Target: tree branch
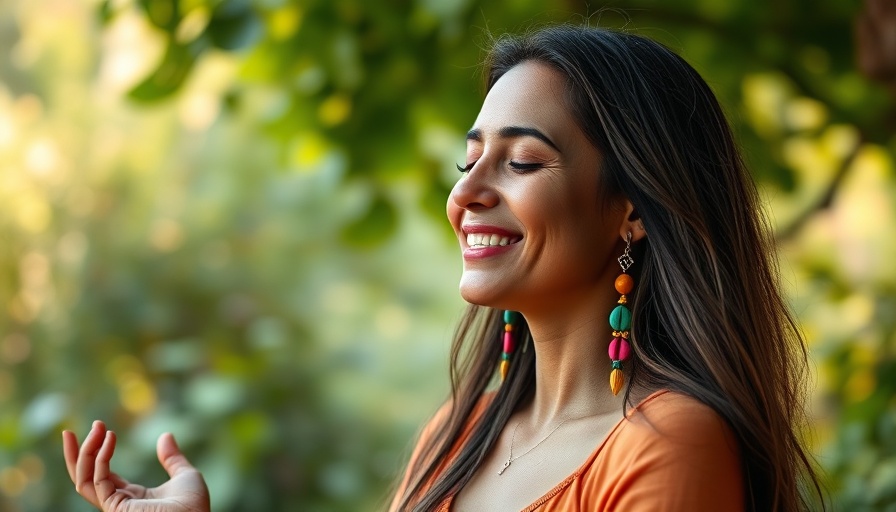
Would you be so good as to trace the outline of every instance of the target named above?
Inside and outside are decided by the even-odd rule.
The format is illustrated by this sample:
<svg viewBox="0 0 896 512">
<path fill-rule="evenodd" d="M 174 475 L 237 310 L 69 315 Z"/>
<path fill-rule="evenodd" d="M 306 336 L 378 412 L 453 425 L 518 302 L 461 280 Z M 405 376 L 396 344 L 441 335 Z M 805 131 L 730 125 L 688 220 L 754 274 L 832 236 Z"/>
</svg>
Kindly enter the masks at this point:
<svg viewBox="0 0 896 512">
<path fill-rule="evenodd" d="M 780 243 L 789 240 L 807 223 L 812 216 L 831 207 L 842 184 L 866 140 L 864 135 L 861 131 L 859 137 L 851 151 L 841 162 L 836 172 L 825 190 L 814 203 L 801 213 L 787 226 L 779 230 L 774 236 L 775 242 Z"/>
</svg>

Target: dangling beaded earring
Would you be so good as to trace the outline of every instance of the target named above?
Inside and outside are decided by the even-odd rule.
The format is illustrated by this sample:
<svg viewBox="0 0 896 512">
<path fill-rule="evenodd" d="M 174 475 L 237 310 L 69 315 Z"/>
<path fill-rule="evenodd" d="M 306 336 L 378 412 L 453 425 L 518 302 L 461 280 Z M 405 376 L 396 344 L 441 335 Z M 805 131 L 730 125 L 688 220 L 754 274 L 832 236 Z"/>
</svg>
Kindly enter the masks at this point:
<svg viewBox="0 0 896 512">
<path fill-rule="evenodd" d="M 500 374 L 502 383 L 506 378 L 509 368 L 511 356 L 515 349 L 515 342 L 513 337 L 514 325 L 516 321 L 518 313 L 510 310 L 505 310 L 503 314 L 504 323 L 503 348 L 500 365 Z"/>
<path fill-rule="evenodd" d="M 630 334 L 631 318 L 631 311 L 624 305 L 628 302 L 626 295 L 632 291 L 634 284 L 633 278 L 625 272 L 635 262 L 630 254 L 630 245 L 632 234 L 628 231 L 626 241 L 626 246 L 623 254 L 617 259 L 623 271 L 615 281 L 615 290 L 621 294 L 617 305 L 610 314 L 609 321 L 610 325 L 613 330 L 613 338 L 609 346 L 609 356 L 612 362 L 612 370 L 610 376 L 610 388 L 615 396 L 624 386 L 624 375 L 622 371 L 622 362 L 630 357 L 631 349 L 628 340 Z"/>
</svg>

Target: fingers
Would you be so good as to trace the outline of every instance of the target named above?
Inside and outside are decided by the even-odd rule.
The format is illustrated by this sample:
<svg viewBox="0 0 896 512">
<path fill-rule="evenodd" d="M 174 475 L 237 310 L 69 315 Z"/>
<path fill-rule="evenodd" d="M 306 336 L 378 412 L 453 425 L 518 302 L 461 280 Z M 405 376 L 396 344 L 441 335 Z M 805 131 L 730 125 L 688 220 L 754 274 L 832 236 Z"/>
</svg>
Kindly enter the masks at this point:
<svg viewBox="0 0 896 512">
<path fill-rule="evenodd" d="M 76 479 L 75 468 L 78 456 L 78 443 L 76 435 L 70 431 L 62 431 L 63 449 L 63 455 L 68 473 L 73 484 L 76 483 Z"/>
<path fill-rule="evenodd" d="M 95 489 L 96 497 L 100 503 L 105 503 L 116 492 L 116 480 L 122 482 L 121 478 L 111 472 L 110 467 L 110 463 L 116 444 L 117 439 L 115 433 L 111 431 L 107 431 L 102 444 L 96 456 L 94 469 L 93 484 Z"/>
<path fill-rule="evenodd" d="M 92 428 L 80 448 L 75 465 L 75 475 L 74 482 L 78 493 L 82 495 L 85 499 L 95 506 L 100 507 L 100 503 L 97 499 L 94 483 L 94 471 L 96 456 L 102 445 L 106 435 L 106 426 L 100 421 L 95 421 Z"/>
<path fill-rule="evenodd" d="M 147 488 L 130 483 L 111 471 L 111 462 L 117 443 L 117 436 L 100 421 L 95 421 L 89 433 L 79 448 L 77 436 L 73 432 L 63 431 L 63 453 L 68 473 L 74 484 L 78 493 L 87 501 L 97 508 L 117 511 L 124 501 L 147 497 Z M 172 478 L 186 471 L 196 471 L 183 454 L 171 434 L 167 433 L 160 436 L 157 445 L 157 455 L 162 465 Z M 202 488 L 206 489 L 200 475 L 198 480 Z"/>
<path fill-rule="evenodd" d="M 159 438 L 157 445 L 157 455 L 160 462 L 171 478 L 178 473 L 185 470 L 190 470 L 194 469 L 193 467 L 182 453 L 179 448 L 171 433 L 164 433 Z"/>
</svg>

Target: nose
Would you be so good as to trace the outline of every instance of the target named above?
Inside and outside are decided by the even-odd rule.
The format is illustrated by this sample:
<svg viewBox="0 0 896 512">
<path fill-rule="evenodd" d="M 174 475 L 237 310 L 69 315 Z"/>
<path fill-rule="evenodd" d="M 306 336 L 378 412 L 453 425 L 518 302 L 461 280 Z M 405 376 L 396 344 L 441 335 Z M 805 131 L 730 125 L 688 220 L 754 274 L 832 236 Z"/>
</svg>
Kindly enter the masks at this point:
<svg viewBox="0 0 896 512">
<path fill-rule="evenodd" d="M 480 161 L 455 184 L 449 198 L 449 206 L 454 206 L 471 211 L 491 208 L 497 205 L 499 201 L 499 195 L 493 182 L 492 174 Z"/>
</svg>

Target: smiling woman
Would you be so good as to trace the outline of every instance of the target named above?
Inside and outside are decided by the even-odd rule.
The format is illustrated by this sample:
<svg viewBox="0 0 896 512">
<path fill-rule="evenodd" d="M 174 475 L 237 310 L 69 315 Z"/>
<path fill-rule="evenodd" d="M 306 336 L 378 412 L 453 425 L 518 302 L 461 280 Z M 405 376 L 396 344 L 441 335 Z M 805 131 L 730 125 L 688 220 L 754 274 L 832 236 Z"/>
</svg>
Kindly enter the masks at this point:
<svg viewBox="0 0 896 512">
<path fill-rule="evenodd" d="M 396 511 L 456 510 L 795 511 L 823 501 L 810 459 L 796 434 L 803 426 L 802 384 L 807 368 L 804 344 L 778 288 L 776 266 L 755 191 L 715 97 L 697 73 L 680 58 L 651 39 L 593 28 L 561 26 L 497 41 L 487 62 L 488 94 L 468 136 L 466 160 L 447 204 L 447 213 L 460 245 L 463 262 L 460 293 L 471 305 L 458 329 L 452 350 L 451 397 L 424 428 L 390 508 Z M 153 490 L 124 481 L 109 469 L 117 438 L 98 421 L 80 446 L 72 432 L 63 433 L 67 468 L 81 495 L 104 511 L 208 511 L 210 499 L 201 475 L 185 460 L 170 434 L 159 439 L 158 456 L 172 479 Z"/>
<path fill-rule="evenodd" d="M 487 63 L 488 94 L 467 138 L 467 157 L 446 208 L 461 248 L 464 263 L 459 292 L 472 305 L 458 329 L 452 352 L 452 397 L 425 427 L 392 503 L 392 510 L 623 510 L 630 511 L 801 510 L 823 502 L 811 462 L 797 435 L 803 420 L 802 385 L 807 366 L 804 345 L 778 289 L 775 260 L 755 192 L 714 94 L 690 66 L 666 48 L 644 37 L 598 29 L 562 26 L 497 41 Z M 492 385 L 500 367 L 500 385 Z"/>
</svg>

